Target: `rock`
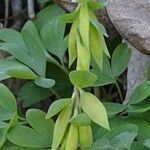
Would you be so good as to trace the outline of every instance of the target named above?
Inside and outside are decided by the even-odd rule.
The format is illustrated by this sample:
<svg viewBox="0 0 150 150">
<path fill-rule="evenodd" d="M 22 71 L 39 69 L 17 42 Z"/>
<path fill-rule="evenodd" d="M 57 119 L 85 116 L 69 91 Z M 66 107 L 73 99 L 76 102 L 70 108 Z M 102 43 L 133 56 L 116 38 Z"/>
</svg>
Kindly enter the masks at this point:
<svg viewBox="0 0 150 150">
<path fill-rule="evenodd" d="M 118 31 L 124 38 L 126 40 L 137 49 L 143 53 L 150 55 L 150 1 L 148 0 L 108 0 L 109 2 L 108 6 L 107 7 L 108 14 L 112 22 L 117 29 Z"/>
</svg>

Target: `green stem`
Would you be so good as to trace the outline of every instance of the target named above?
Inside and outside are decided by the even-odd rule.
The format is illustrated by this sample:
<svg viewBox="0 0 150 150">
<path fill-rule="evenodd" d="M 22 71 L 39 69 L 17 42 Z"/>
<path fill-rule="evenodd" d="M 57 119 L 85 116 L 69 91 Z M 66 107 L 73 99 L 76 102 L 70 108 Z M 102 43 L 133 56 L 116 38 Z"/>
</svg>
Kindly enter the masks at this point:
<svg viewBox="0 0 150 150">
<path fill-rule="evenodd" d="M 123 101 L 123 95 L 121 91 L 120 87 L 117 81 L 116 80 L 115 84 L 117 88 L 121 101 L 122 103 Z"/>
</svg>

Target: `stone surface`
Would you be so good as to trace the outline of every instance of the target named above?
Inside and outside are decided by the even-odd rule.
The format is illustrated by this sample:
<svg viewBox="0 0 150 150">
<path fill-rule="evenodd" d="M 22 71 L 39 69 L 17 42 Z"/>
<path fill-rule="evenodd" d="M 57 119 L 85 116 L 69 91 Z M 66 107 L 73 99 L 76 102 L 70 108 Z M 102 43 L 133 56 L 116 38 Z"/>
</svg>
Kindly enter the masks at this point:
<svg viewBox="0 0 150 150">
<path fill-rule="evenodd" d="M 119 32 L 124 38 L 126 40 L 136 48 L 142 52 L 146 54 L 150 55 L 150 0 L 108 0 L 109 2 L 107 9 L 109 16 L 112 22 Z"/>
</svg>

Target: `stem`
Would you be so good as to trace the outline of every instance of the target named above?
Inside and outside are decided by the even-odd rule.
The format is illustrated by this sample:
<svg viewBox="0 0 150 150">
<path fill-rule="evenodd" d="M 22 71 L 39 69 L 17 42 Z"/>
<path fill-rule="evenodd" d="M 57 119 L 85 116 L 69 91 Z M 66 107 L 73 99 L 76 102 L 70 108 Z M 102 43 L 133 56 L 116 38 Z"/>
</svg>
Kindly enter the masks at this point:
<svg viewBox="0 0 150 150">
<path fill-rule="evenodd" d="M 116 80 L 115 84 L 117 88 L 121 101 L 122 103 L 123 101 L 123 95 L 121 91 L 120 87 L 117 81 Z"/>
<path fill-rule="evenodd" d="M 46 52 L 45 52 L 47 59 L 47 61 L 54 64 L 60 68 L 68 75 L 69 73 L 67 69 L 62 66 L 52 57 Z"/>
<path fill-rule="evenodd" d="M 57 99 L 61 99 L 61 97 L 58 93 L 58 92 L 51 88 L 52 89 L 50 89 L 52 93 L 56 96 Z"/>
</svg>

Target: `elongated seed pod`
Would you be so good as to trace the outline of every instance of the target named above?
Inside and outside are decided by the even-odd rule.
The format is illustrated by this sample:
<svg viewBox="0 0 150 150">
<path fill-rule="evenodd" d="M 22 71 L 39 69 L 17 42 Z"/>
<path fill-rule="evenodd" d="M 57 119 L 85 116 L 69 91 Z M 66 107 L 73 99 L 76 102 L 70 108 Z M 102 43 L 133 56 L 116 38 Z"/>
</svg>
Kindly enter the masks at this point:
<svg viewBox="0 0 150 150">
<path fill-rule="evenodd" d="M 71 124 L 69 129 L 69 133 L 68 136 L 65 150 L 76 150 L 77 149 L 78 139 L 78 130 L 77 126 L 76 126 L 72 124 Z"/>
<path fill-rule="evenodd" d="M 69 121 L 70 118 L 72 113 L 72 104 L 69 105 L 69 106 L 62 111 L 56 121 L 54 129 L 53 139 L 52 146 L 52 150 L 57 150 L 57 149 L 61 142 L 65 134 Z"/>
<path fill-rule="evenodd" d="M 92 142 L 93 144 L 93 139 L 92 135 L 91 126 L 80 126 L 78 127 L 79 133 L 79 139 L 81 150 L 87 147 L 91 146 Z"/>
</svg>

